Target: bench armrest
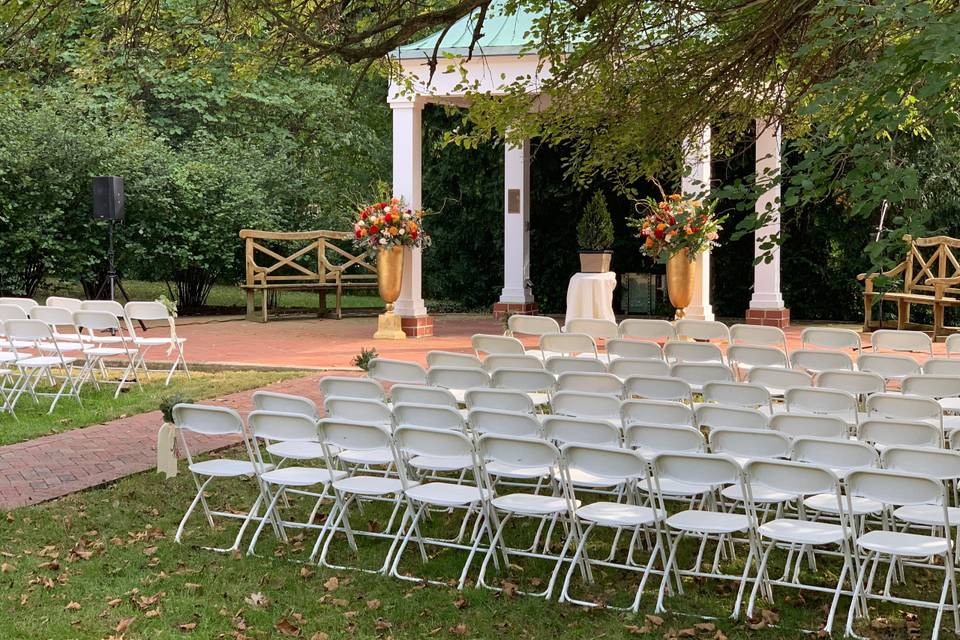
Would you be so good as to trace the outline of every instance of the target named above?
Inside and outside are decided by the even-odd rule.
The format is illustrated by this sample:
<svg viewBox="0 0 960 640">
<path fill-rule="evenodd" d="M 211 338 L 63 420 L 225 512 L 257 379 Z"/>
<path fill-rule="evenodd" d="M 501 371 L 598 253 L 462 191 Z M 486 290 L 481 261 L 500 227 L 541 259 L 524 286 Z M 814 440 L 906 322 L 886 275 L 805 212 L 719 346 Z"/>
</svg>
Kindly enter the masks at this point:
<svg viewBox="0 0 960 640">
<path fill-rule="evenodd" d="M 947 288 L 955 285 L 960 284 L 960 277 L 952 277 L 948 278 L 930 278 L 925 281 L 925 284 L 929 286 L 933 286 L 935 290 L 935 298 L 939 299 L 942 298 Z"/>
<path fill-rule="evenodd" d="M 877 277 L 881 276 L 888 277 L 892 277 L 903 273 L 906 269 L 909 259 L 908 258 L 890 270 L 882 272 L 866 273 L 862 273 L 857 276 L 857 280 L 865 282 L 865 288 L 866 292 L 873 292 L 873 280 Z"/>
</svg>

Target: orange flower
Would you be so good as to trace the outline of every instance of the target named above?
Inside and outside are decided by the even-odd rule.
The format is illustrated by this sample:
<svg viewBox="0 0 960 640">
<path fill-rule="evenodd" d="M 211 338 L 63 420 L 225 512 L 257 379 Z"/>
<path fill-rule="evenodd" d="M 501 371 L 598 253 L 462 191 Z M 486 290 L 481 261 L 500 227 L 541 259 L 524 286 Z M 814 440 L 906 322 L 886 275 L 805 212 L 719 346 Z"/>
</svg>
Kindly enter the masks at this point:
<svg viewBox="0 0 960 640">
<path fill-rule="evenodd" d="M 653 247 L 654 241 L 654 240 L 652 236 L 648 236 L 645 242 L 645 247 L 649 249 Z"/>
<path fill-rule="evenodd" d="M 390 226 L 388 229 L 388 233 L 392 236 L 396 236 L 398 232 L 398 228 L 394 226 Z"/>
</svg>

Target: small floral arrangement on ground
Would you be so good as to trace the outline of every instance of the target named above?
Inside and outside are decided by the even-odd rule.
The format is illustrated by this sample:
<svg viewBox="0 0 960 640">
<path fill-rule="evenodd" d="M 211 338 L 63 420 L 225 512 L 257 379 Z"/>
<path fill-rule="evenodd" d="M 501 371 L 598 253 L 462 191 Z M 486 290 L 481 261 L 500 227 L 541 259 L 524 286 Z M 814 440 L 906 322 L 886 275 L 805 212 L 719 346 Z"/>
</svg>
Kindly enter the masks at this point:
<svg viewBox="0 0 960 640">
<path fill-rule="evenodd" d="M 720 217 L 715 214 L 715 203 L 705 203 L 701 200 L 685 199 L 679 194 L 672 194 L 660 202 L 650 197 L 641 202 L 647 209 L 647 213 L 641 217 L 628 219 L 629 226 L 638 229 L 637 237 L 643 241 L 642 251 L 650 257 L 663 262 L 684 249 L 688 250 L 689 260 L 694 260 L 698 254 L 715 246 L 725 216 Z"/>
<path fill-rule="evenodd" d="M 398 246 L 422 247 L 430 245 L 430 237 L 422 228 L 423 211 L 409 208 L 402 199 L 394 198 L 388 201 L 379 202 L 359 209 L 354 223 L 355 245 L 358 250 L 366 250 L 370 255 Z"/>
</svg>

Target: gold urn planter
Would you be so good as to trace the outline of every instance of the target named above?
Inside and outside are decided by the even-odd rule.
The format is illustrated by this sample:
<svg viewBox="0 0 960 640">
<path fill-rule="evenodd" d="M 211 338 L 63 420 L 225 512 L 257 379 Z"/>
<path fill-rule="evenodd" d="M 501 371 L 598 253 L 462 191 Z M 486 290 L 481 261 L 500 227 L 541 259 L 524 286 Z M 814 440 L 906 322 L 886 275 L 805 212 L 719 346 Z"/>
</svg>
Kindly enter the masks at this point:
<svg viewBox="0 0 960 640">
<path fill-rule="evenodd" d="M 378 329 L 374 335 L 374 339 L 388 339 L 401 340 L 407 338 L 401 327 L 400 318 L 394 314 L 393 307 L 401 292 L 404 261 L 404 248 L 400 246 L 395 246 L 391 248 L 380 250 L 377 254 L 377 276 L 379 293 L 386 305 L 385 313 L 378 315 Z"/>
<path fill-rule="evenodd" d="M 670 256 L 667 262 L 666 273 L 668 296 L 671 304 L 676 308 L 675 319 L 682 319 L 685 315 L 685 310 L 692 300 L 695 274 L 694 264 L 690 259 L 689 250 L 685 248 Z"/>
</svg>

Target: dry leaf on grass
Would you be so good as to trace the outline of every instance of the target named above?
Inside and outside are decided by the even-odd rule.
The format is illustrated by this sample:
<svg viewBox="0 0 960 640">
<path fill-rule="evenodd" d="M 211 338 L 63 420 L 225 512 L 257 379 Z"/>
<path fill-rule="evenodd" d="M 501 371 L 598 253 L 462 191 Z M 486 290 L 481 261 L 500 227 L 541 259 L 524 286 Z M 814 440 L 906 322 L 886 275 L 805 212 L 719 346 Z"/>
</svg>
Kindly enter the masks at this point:
<svg viewBox="0 0 960 640">
<path fill-rule="evenodd" d="M 151 556 L 155 554 L 158 550 L 158 546 L 150 546 L 143 549 L 142 552 L 144 555 Z"/>
<path fill-rule="evenodd" d="M 291 637 L 299 637 L 301 633 L 301 629 L 286 618 L 282 618 L 275 623 L 274 627 L 280 635 Z"/>
<path fill-rule="evenodd" d="M 467 636 L 470 633 L 469 628 L 466 624 L 460 623 L 448 629 L 449 632 L 455 635 Z"/>
<path fill-rule="evenodd" d="M 461 610 L 469 607 L 469 602 L 461 595 L 453 603 L 456 608 Z"/>
<path fill-rule="evenodd" d="M 375 629 L 378 631 L 382 631 L 391 629 L 393 625 L 388 621 L 382 618 L 378 618 L 375 623 Z"/>
<path fill-rule="evenodd" d="M 8 573 L 12 572 L 16 570 L 16 565 L 9 563 L 5 562 L 0 565 L 0 573 Z"/>
<path fill-rule="evenodd" d="M 366 605 L 368 609 L 373 610 L 379 609 L 381 606 L 381 601 L 378 599 L 374 599 L 366 601 Z"/>
<path fill-rule="evenodd" d="M 304 578 L 309 578 L 314 575 L 315 571 L 309 567 L 304 566 L 299 570 L 299 575 Z"/>
<path fill-rule="evenodd" d="M 329 640 L 329 635 L 323 632 L 316 632 L 311 636 L 310 640 Z"/>
<path fill-rule="evenodd" d="M 647 622 L 655 626 L 662 626 L 664 622 L 663 618 L 659 616 L 651 614 L 647 614 L 645 618 Z"/>
<path fill-rule="evenodd" d="M 71 611 L 81 610 L 81 606 L 78 602 L 74 601 L 71 601 L 66 605 L 65 609 Z"/>
<path fill-rule="evenodd" d="M 269 599 L 261 592 L 255 592 L 246 597 L 244 600 L 248 605 L 255 607 L 265 607 L 269 603 Z"/>
<path fill-rule="evenodd" d="M 197 622 L 191 622 L 189 623 L 183 623 L 178 625 L 179 631 L 190 632 L 197 628 Z"/>
<path fill-rule="evenodd" d="M 120 620 L 115 627 L 114 631 L 119 634 L 124 634 L 131 624 L 135 621 L 136 617 L 125 618 Z"/>
<path fill-rule="evenodd" d="M 327 592 L 335 591 L 340 586 L 338 577 L 334 576 L 324 582 L 324 587 Z"/>
</svg>

